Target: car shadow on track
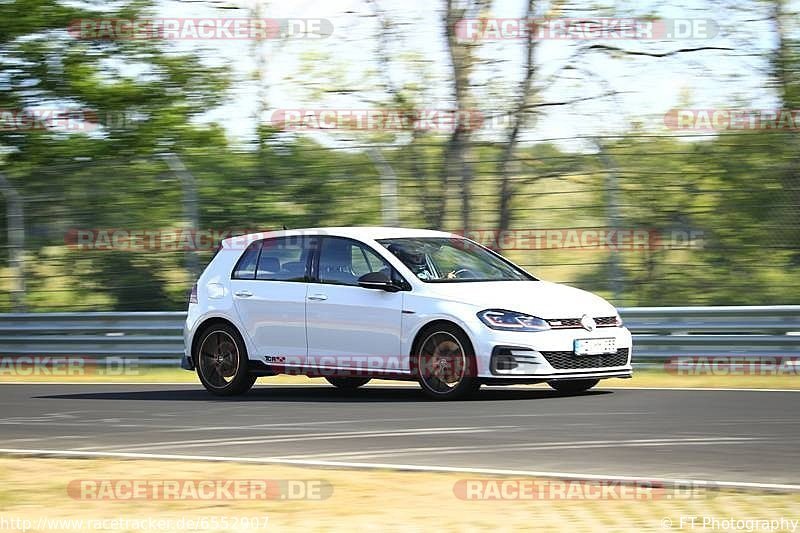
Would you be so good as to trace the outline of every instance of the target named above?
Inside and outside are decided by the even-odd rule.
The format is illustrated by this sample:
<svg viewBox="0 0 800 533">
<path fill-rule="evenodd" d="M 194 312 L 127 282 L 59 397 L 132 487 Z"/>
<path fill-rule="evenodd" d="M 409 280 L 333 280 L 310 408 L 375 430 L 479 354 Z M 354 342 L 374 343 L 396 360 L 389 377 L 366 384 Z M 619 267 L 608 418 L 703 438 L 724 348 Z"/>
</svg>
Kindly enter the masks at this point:
<svg viewBox="0 0 800 533">
<path fill-rule="evenodd" d="M 251 402 L 260 401 L 293 402 L 350 403 L 367 402 L 414 402 L 439 403 L 427 398 L 420 389 L 409 387 L 367 387 L 353 391 L 338 390 L 332 387 L 308 386 L 268 386 L 254 387 L 246 395 L 234 397 L 217 397 L 200 388 L 194 389 L 148 390 L 128 390 L 44 395 L 34 397 L 39 399 L 102 400 L 133 401 L 200 401 Z M 570 397 L 575 398 L 612 394 L 610 390 L 593 390 L 576 394 L 568 394 L 545 389 L 513 389 L 493 388 L 482 390 L 467 400 L 461 400 L 467 402 L 529 400 L 544 400 Z"/>
</svg>

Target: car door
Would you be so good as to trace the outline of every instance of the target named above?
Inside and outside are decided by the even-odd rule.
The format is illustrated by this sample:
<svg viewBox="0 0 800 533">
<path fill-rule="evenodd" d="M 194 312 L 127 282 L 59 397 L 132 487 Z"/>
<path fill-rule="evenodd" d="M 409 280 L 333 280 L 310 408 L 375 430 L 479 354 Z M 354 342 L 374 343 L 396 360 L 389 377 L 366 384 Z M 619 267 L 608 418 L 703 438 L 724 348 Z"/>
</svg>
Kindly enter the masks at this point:
<svg viewBox="0 0 800 533">
<path fill-rule="evenodd" d="M 388 292 L 383 290 L 358 287 L 358 278 L 366 273 L 383 271 L 391 277 L 393 269 L 387 262 L 368 246 L 351 239 L 336 237 L 323 237 L 320 242 L 318 256 L 316 260 L 316 279 L 308 285 L 307 308 L 308 365 L 323 368 L 343 368 L 395 371 L 407 370 L 407 360 L 400 354 L 403 292 Z"/>
<path fill-rule="evenodd" d="M 274 365 L 300 366 L 305 363 L 307 352 L 305 313 L 310 252 L 309 239 L 297 236 L 266 239 L 254 243 L 247 248 L 234 269 L 231 282 L 231 287 L 236 310 L 258 353 L 249 355 L 251 359 L 258 359 Z"/>
</svg>

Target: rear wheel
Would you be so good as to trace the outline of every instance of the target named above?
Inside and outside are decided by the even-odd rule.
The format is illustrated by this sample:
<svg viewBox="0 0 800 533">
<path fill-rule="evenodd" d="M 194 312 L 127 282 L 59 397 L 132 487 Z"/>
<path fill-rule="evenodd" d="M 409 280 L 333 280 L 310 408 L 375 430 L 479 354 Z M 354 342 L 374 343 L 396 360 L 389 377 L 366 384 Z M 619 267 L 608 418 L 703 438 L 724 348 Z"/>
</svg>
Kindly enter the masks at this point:
<svg viewBox="0 0 800 533">
<path fill-rule="evenodd" d="M 248 358 L 244 343 L 238 331 L 228 324 L 218 324 L 210 327 L 203 332 L 198 343 L 195 358 L 199 378 L 204 387 L 213 394 L 221 396 L 230 396 L 243 394 L 253 386 L 257 378 L 248 373 Z"/>
<path fill-rule="evenodd" d="M 330 383 L 336 387 L 343 390 L 354 390 L 364 385 L 370 381 L 370 378 L 350 377 L 326 377 L 325 379 Z"/>
<path fill-rule="evenodd" d="M 478 390 L 481 384 L 478 379 L 474 352 L 470 341 L 461 329 L 452 324 L 442 323 L 425 329 L 419 337 L 419 341 L 411 358 L 414 372 L 425 394 L 434 399 L 460 399 L 467 398 Z"/>
<path fill-rule="evenodd" d="M 570 393 L 577 393 L 587 391 L 599 383 L 599 379 L 579 379 L 575 380 L 561 380 L 549 381 L 548 385 L 559 392 Z"/>
</svg>

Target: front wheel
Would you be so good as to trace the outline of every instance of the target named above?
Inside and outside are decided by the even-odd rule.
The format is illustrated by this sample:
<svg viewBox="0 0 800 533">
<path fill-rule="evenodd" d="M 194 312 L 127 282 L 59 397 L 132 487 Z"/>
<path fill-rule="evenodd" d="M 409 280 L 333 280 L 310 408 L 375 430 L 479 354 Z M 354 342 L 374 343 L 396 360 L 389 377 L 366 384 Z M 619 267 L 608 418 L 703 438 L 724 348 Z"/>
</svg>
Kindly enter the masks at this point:
<svg viewBox="0 0 800 533">
<path fill-rule="evenodd" d="M 438 400 L 467 398 L 480 388 L 474 352 L 470 341 L 461 329 L 451 324 L 440 324 L 426 329 L 422 333 L 411 359 L 414 372 L 425 394 L 430 397 Z"/>
<path fill-rule="evenodd" d="M 248 373 L 248 357 L 244 343 L 238 331 L 230 325 L 220 324 L 211 327 L 204 331 L 199 341 L 195 355 L 198 377 L 205 388 L 213 394 L 220 396 L 230 396 L 244 394 L 253 386 L 257 378 Z"/>
<path fill-rule="evenodd" d="M 330 383 L 336 387 L 343 390 L 354 390 L 364 385 L 370 381 L 370 378 L 348 377 L 326 377 L 325 379 Z"/>
<path fill-rule="evenodd" d="M 559 380 L 549 381 L 548 385 L 557 391 L 572 394 L 587 391 L 599 383 L 599 379 L 577 379 L 575 380 Z"/>
</svg>

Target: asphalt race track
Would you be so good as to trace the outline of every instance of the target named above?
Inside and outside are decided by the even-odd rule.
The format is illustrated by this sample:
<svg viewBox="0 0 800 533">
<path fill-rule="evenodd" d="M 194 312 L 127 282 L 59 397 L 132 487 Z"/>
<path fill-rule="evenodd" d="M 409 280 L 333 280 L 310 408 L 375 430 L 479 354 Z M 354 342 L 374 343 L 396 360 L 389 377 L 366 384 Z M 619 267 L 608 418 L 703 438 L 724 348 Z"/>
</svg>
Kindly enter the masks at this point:
<svg viewBox="0 0 800 533">
<path fill-rule="evenodd" d="M 267 381 L 236 400 L 213 398 L 198 385 L 0 384 L 0 446 L 4 451 L 43 450 L 148 454 L 282 460 L 328 464 L 379 464 L 510 470 L 774 484 L 800 484 L 800 392 L 652 390 L 598 390 L 575 396 L 562 396 L 549 390 L 514 388 L 483 389 L 475 400 L 437 403 L 426 400 L 417 388 L 376 386 L 349 393 L 324 386 L 269 386 Z"/>
</svg>

